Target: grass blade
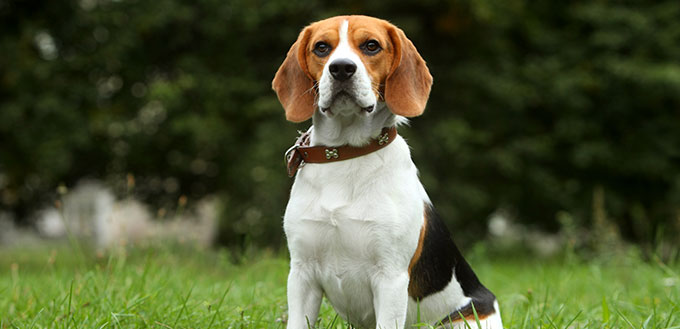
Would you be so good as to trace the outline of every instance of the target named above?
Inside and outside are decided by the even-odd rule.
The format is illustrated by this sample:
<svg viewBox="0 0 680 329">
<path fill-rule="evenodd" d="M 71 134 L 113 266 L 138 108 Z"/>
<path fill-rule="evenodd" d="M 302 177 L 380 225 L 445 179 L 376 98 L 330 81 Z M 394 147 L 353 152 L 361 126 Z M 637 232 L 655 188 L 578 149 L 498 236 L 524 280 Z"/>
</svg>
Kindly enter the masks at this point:
<svg viewBox="0 0 680 329">
<path fill-rule="evenodd" d="M 177 324 L 181 316 L 186 308 L 186 305 L 193 291 L 194 287 L 193 285 L 190 289 L 190 290 L 183 302 L 182 308 L 181 309 L 172 327 L 176 327 Z"/>
<path fill-rule="evenodd" d="M 636 328 L 627 317 L 623 314 L 617 309 L 616 311 L 619 316 L 632 328 L 634 329 Z"/>
<path fill-rule="evenodd" d="M 212 326 L 217 315 L 218 314 L 224 300 L 231 288 L 233 282 L 230 282 L 224 293 L 221 298 L 216 309 L 216 311 L 211 320 L 209 324 L 208 329 L 212 328 Z"/>
<path fill-rule="evenodd" d="M 603 296 L 602 299 L 602 319 L 603 323 L 608 323 L 610 319 L 610 312 L 607 304 L 606 297 L 607 296 Z"/>
</svg>

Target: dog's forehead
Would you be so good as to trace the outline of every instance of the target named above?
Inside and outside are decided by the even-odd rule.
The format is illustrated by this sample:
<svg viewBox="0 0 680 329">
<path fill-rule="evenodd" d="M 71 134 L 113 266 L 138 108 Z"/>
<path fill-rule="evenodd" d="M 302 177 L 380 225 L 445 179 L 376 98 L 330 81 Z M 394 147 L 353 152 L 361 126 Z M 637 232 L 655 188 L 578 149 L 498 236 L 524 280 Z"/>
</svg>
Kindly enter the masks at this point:
<svg viewBox="0 0 680 329">
<path fill-rule="evenodd" d="M 312 37 L 315 38 L 332 35 L 337 35 L 341 25 L 344 20 L 342 16 L 338 16 L 330 18 L 324 20 L 318 21 L 309 25 L 308 28 L 312 33 Z"/>
<path fill-rule="evenodd" d="M 349 24 L 349 30 L 355 32 L 372 33 L 377 35 L 387 33 L 387 28 L 393 25 L 392 24 L 384 20 L 366 16 L 350 16 L 348 20 Z"/>
<path fill-rule="evenodd" d="M 391 23 L 377 18 L 367 16 L 355 15 L 349 16 L 339 16 L 333 17 L 312 23 L 309 27 L 311 29 L 313 38 L 325 38 L 334 37 L 338 35 L 342 25 L 346 20 L 348 23 L 348 31 L 350 35 L 354 35 L 355 33 L 380 35 L 387 32 L 387 26 L 391 26 Z"/>
</svg>

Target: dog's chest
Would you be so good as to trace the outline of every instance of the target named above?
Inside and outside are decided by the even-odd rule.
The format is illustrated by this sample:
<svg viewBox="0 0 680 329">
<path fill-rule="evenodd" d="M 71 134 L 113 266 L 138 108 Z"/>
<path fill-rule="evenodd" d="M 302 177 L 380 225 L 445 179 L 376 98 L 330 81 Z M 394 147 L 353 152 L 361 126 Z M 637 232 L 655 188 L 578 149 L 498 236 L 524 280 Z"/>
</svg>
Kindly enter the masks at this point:
<svg viewBox="0 0 680 329">
<path fill-rule="evenodd" d="M 392 253 L 405 255 L 413 253 L 417 240 L 412 243 L 403 243 L 418 237 L 410 237 L 406 222 L 400 218 L 396 206 L 386 193 L 374 190 L 368 193 L 371 197 L 338 181 L 328 183 L 314 192 L 314 201 L 304 200 L 306 212 L 293 216 L 286 214 L 285 229 L 290 250 L 293 261 L 310 270 L 308 274 L 317 282 L 336 311 L 343 317 L 362 327 L 373 327 L 375 319 L 373 303 L 372 277 L 384 266 L 406 268 L 407 264 L 404 257 L 393 258 Z M 297 202 L 293 196 L 291 203 Z M 387 245 L 392 245 L 392 250 L 388 249 Z"/>
<path fill-rule="evenodd" d="M 330 164 L 307 165 L 298 174 L 284 218 L 284 225 L 292 260 L 291 264 L 301 268 L 318 283 L 333 306 L 343 317 L 370 326 L 374 320 L 373 307 L 373 288 L 375 274 L 385 270 L 405 271 L 417 245 L 426 195 L 417 177 L 416 169 L 409 157 L 406 144 L 401 138 L 387 148 L 360 158 Z M 401 152 L 405 153 L 405 160 L 401 162 L 393 160 Z"/>
<path fill-rule="evenodd" d="M 380 248 L 376 248 L 378 244 L 401 241 L 407 235 L 412 235 L 413 226 L 419 219 L 413 217 L 422 206 L 422 201 L 402 187 L 391 184 L 385 181 L 405 175 L 404 171 L 391 168 L 370 167 L 377 162 L 372 160 L 369 164 L 362 164 L 362 159 L 352 159 L 345 162 L 306 166 L 294 186 L 284 219 L 284 225 L 291 252 L 305 259 L 322 263 L 334 262 L 343 267 L 340 272 L 353 265 L 364 267 L 376 262 L 383 252 Z M 355 172 L 353 168 L 362 168 Z"/>
<path fill-rule="evenodd" d="M 381 150 L 362 157 L 334 163 L 306 165 L 299 173 L 293 186 L 284 218 L 284 226 L 292 256 L 300 256 L 306 259 L 324 259 L 319 261 L 348 258 L 370 261 L 387 251 L 405 245 L 405 249 L 415 248 L 422 219 L 424 202 L 427 197 L 418 179 L 416 169 L 410 159 L 406 143 L 399 136 L 393 144 Z"/>
</svg>

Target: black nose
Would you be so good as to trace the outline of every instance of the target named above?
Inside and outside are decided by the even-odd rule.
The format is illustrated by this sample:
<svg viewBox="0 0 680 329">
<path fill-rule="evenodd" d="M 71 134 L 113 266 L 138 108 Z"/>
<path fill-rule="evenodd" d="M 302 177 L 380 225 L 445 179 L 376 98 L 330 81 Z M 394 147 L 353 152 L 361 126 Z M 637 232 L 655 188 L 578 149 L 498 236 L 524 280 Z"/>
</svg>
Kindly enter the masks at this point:
<svg viewBox="0 0 680 329">
<path fill-rule="evenodd" d="M 329 70 L 334 79 L 341 81 L 344 81 L 350 78 L 356 71 L 357 66 L 351 60 L 347 59 L 335 59 L 329 66 Z"/>
</svg>

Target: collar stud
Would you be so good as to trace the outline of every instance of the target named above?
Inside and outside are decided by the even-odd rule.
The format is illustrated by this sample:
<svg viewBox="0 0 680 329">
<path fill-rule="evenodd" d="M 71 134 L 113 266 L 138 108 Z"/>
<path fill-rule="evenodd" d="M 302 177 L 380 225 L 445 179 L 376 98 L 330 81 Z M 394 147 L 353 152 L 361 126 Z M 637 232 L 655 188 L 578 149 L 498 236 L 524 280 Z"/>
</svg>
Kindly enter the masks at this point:
<svg viewBox="0 0 680 329">
<path fill-rule="evenodd" d="M 379 135 L 378 139 L 378 143 L 379 145 L 383 145 L 388 142 L 390 138 L 389 137 L 389 132 L 385 132 L 384 134 Z"/>
<path fill-rule="evenodd" d="M 325 149 L 325 155 L 326 159 L 330 160 L 331 158 L 336 159 L 339 157 L 339 154 L 337 149 L 333 148 L 334 149 Z"/>
</svg>

